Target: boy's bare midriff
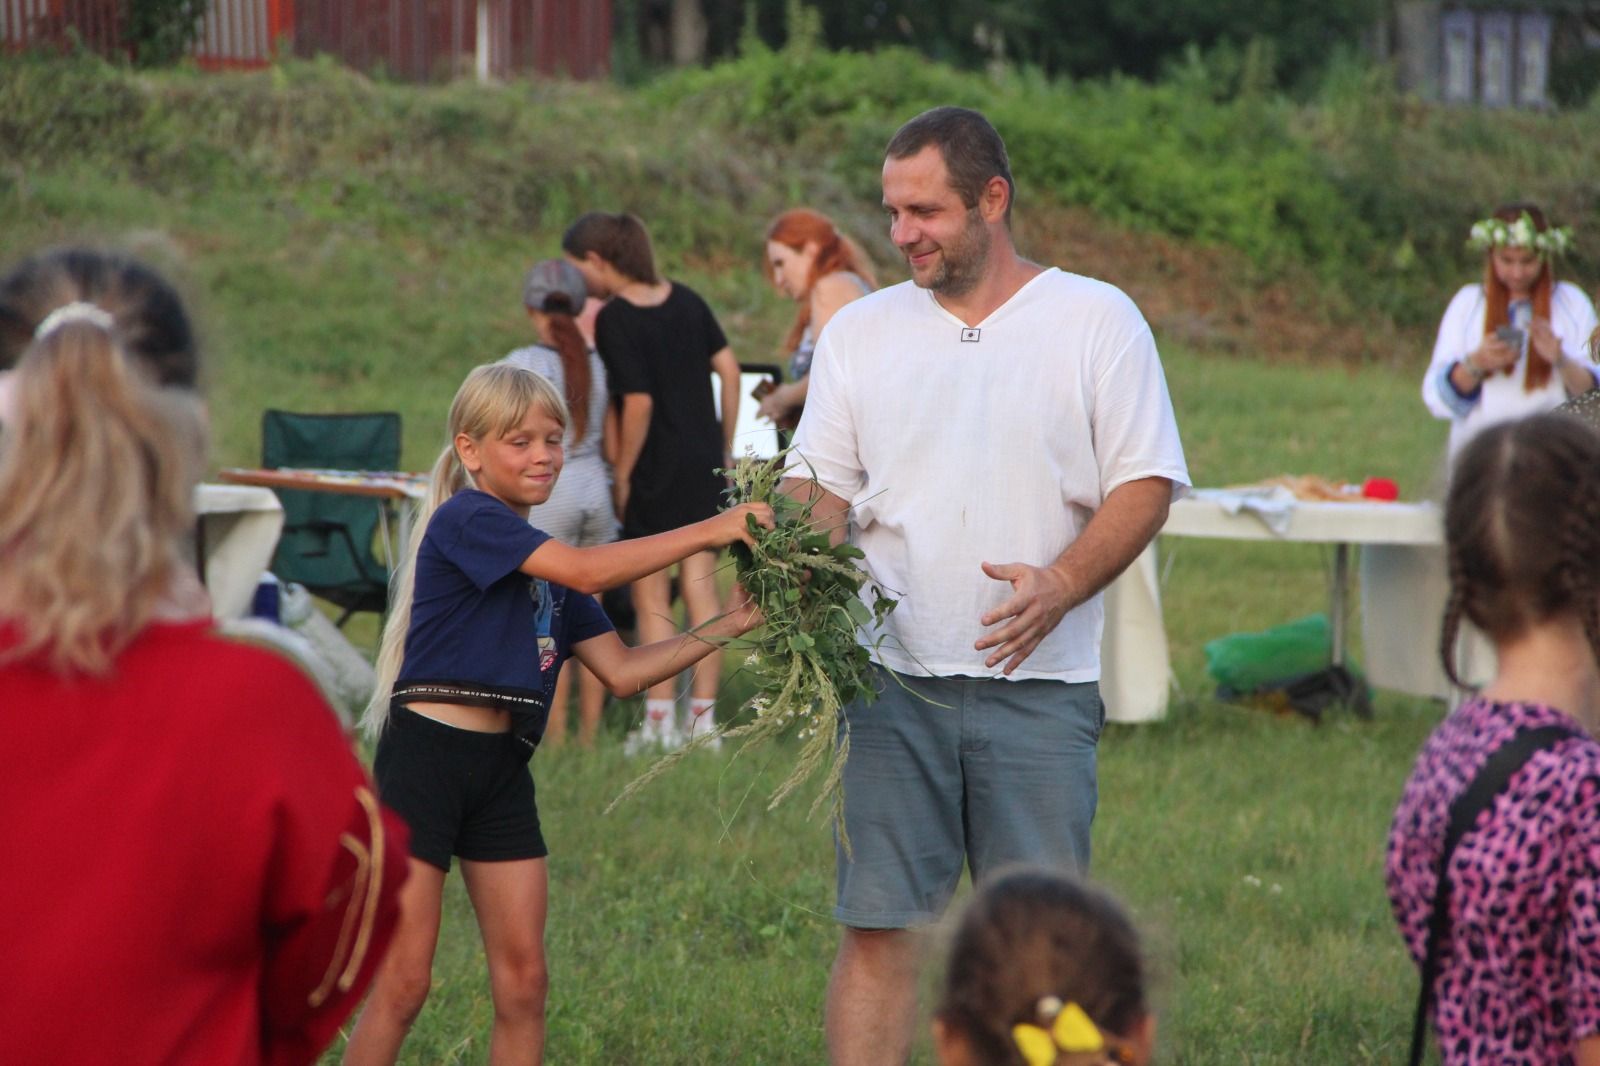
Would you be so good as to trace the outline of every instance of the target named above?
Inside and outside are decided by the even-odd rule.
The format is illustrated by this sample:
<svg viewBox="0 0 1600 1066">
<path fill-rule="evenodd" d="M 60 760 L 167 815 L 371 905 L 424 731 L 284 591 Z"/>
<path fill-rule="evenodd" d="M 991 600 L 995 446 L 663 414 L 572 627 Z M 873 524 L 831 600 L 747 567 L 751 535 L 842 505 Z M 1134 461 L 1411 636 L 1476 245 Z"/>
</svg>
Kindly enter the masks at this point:
<svg viewBox="0 0 1600 1066">
<path fill-rule="evenodd" d="M 472 731 L 490 733 L 509 732 L 511 727 L 511 715 L 509 711 L 489 707 L 457 704 L 426 702 L 413 702 L 405 705 L 414 713 L 457 728 Z"/>
</svg>

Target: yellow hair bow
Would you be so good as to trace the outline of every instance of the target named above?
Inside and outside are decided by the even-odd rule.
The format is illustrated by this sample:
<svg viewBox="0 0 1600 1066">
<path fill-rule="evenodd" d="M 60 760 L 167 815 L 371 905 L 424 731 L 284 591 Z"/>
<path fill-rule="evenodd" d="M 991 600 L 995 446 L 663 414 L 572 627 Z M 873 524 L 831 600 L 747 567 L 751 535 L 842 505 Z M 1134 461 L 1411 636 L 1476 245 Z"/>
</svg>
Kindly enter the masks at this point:
<svg viewBox="0 0 1600 1066">
<path fill-rule="evenodd" d="M 1012 1033 L 1027 1066 L 1054 1066 L 1059 1052 L 1074 1053 L 1091 1053 L 1104 1050 L 1106 1045 L 1103 1034 L 1077 1003 L 1064 1004 L 1054 997 L 1047 997 L 1039 1003 L 1039 1017 L 1050 1019 L 1049 1029 L 1037 1025 L 1022 1023 L 1013 1026 Z"/>
</svg>

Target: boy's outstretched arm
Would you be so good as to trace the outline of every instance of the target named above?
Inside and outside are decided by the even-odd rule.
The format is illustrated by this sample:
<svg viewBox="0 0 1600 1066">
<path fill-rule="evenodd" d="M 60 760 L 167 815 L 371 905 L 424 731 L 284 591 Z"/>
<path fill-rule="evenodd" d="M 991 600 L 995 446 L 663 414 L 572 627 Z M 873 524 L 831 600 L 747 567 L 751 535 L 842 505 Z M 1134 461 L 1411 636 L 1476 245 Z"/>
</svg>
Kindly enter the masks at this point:
<svg viewBox="0 0 1600 1066">
<path fill-rule="evenodd" d="M 629 583 L 701 551 L 713 550 L 737 542 L 750 543 L 752 538 L 746 519 L 752 516 L 761 527 L 773 528 L 772 507 L 763 503 L 743 503 L 703 521 L 651 536 L 580 548 L 551 539 L 538 546 L 518 568 L 522 573 L 591 595 Z"/>
<path fill-rule="evenodd" d="M 637 695 L 652 685 L 675 675 L 731 640 L 759 626 L 763 620 L 758 608 L 741 586 L 735 585 L 724 605 L 724 612 L 706 626 L 660 641 L 636 647 L 627 646 L 613 630 L 573 645 L 572 654 L 603 682 L 612 695 L 622 698 Z"/>
</svg>

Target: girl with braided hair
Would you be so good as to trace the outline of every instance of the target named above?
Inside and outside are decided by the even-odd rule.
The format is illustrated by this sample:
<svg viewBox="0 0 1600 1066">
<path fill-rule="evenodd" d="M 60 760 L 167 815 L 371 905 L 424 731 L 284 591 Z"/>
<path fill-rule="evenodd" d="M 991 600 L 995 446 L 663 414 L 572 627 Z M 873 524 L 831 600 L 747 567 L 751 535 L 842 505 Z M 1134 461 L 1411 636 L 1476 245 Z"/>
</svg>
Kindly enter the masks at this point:
<svg viewBox="0 0 1600 1066">
<path fill-rule="evenodd" d="M 1142 1066 L 1150 1060 L 1156 1027 L 1146 999 L 1146 969 L 1138 934 L 1125 912 L 1112 897 L 1067 874 L 1023 868 L 997 877 L 979 890 L 963 915 L 952 944 L 941 999 L 932 1027 L 940 1066 Z"/>
<path fill-rule="evenodd" d="M 1398 805 L 1387 844 L 1386 877 L 1390 901 L 1408 949 L 1420 963 L 1427 955 L 1433 906 L 1452 808 L 1500 747 L 1526 731 L 1556 726 L 1570 732 L 1514 770 L 1447 858 L 1448 928 L 1435 947 L 1437 966 L 1431 990 L 1432 1018 L 1445 1064 L 1600 1064 L 1600 745 L 1593 739 L 1600 715 L 1600 435 L 1571 414 L 1551 413 L 1489 427 L 1472 439 L 1456 461 L 1444 517 L 1451 590 L 1443 620 L 1440 648 L 1446 673 L 1459 685 L 1452 653 L 1463 618 L 1480 628 L 1494 644 L 1498 662 L 1494 679 L 1450 714 L 1425 743 Z"/>
</svg>

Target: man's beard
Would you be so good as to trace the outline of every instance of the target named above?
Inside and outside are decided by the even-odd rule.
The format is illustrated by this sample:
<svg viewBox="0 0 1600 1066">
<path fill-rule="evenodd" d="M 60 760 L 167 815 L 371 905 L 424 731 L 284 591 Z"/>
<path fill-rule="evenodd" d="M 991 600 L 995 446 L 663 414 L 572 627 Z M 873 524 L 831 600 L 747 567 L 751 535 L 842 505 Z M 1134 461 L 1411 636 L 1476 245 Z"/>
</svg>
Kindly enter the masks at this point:
<svg viewBox="0 0 1600 1066">
<path fill-rule="evenodd" d="M 984 275 L 992 243 L 992 239 L 975 206 L 968 213 L 968 223 L 955 243 L 941 245 L 941 261 L 930 278 L 917 284 L 938 294 L 949 296 L 962 296 L 974 289 Z"/>
</svg>

